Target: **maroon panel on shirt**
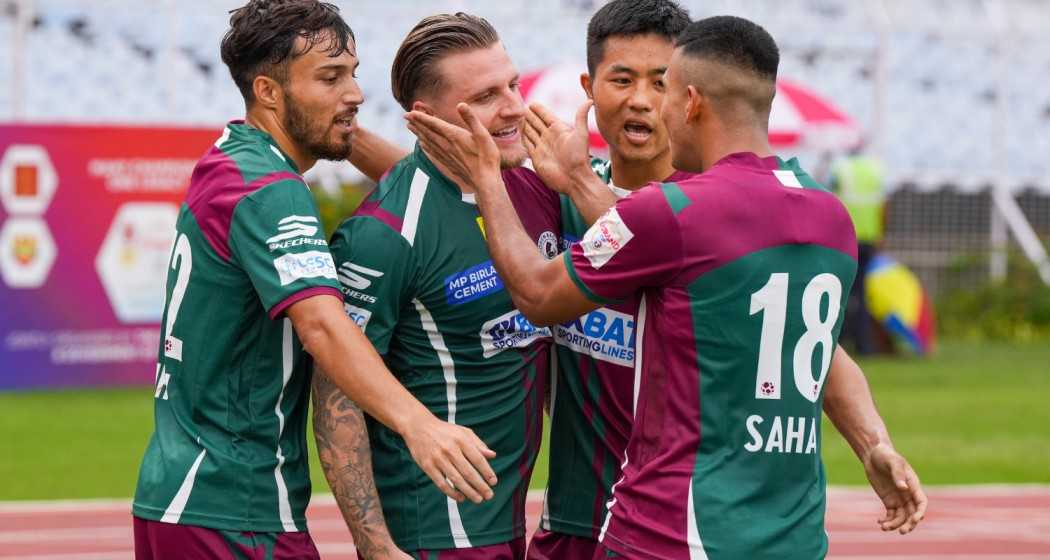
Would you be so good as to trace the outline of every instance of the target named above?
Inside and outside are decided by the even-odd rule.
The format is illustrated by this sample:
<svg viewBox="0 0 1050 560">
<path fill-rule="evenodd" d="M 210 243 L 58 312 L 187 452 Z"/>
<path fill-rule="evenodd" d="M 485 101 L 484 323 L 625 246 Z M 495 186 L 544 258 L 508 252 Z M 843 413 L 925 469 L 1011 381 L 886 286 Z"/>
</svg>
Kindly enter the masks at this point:
<svg viewBox="0 0 1050 560">
<path fill-rule="evenodd" d="M 369 216 L 374 218 L 385 224 L 396 232 L 400 233 L 403 225 L 403 219 L 400 217 L 380 207 L 381 200 L 369 200 L 364 203 L 354 212 L 354 216 Z"/>
<path fill-rule="evenodd" d="M 224 260 L 229 260 L 231 254 L 228 242 L 230 226 L 234 209 L 243 198 L 272 183 L 289 179 L 302 182 L 302 178 L 290 171 L 279 171 L 262 176 L 245 185 L 242 173 L 234 160 L 214 146 L 198 163 L 193 172 L 187 194 L 186 203 L 197 222 L 198 226 L 216 253 Z"/>
<path fill-rule="evenodd" d="M 556 256 L 560 235 L 560 215 L 561 209 L 559 195 L 548 188 L 534 171 L 523 166 L 504 170 L 502 174 L 508 195 L 523 225 L 535 241 L 538 235 L 548 231 L 554 234 L 553 254 L 545 255 L 549 258 Z"/>
<path fill-rule="evenodd" d="M 700 444 L 700 389 L 690 295 L 681 287 L 645 291 L 645 325 L 639 343 L 642 373 L 637 414 L 626 453 L 627 465 L 614 493 L 615 503 L 609 512 L 611 517 L 604 545 L 629 557 L 656 558 L 688 558 L 686 512 L 695 456 Z M 631 529 L 639 525 L 645 526 L 644 534 Z"/>
<path fill-rule="evenodd" d="M 315 296 L 325 294 L 331 295 L 337 298 L 341 301 L 343 300 L 343 294 L 337 289 L 325 286 L 319 286 L 305 289 L 291 295 L 271 308 L 268 315 L 272 319 L 277 319 L 287 308 L 300 301 Z"/>
<path fill-rule="evenodd" d="M 608 300 L 623 299 L 646 287 L 663 285 L 673 279 L 681 268 L 682 244 L 678 222 L 659 187 L 654 183 L 617 202 L 616 206 L 600 217 L 579 243 L 573 245 L 571 249 L 572 265 L 576 276 L 589 291 L 601 298 Z"/>
</svg>

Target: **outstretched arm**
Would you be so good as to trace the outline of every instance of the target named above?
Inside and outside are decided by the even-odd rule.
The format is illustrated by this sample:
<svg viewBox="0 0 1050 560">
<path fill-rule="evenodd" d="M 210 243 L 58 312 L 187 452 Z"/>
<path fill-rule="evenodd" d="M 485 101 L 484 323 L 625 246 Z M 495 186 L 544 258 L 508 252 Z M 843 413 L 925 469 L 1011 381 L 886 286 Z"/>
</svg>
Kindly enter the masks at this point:
<svg viewBox="0 0 1050 560">
<path fill-rule="evenodd" d="M 313 423 L 319 458 L 323 471 L 360 555 L 367 560 L 411 558 L 396 547 L 386 525 L 374 480 L 368 434 L 363 414 L 359 407 L 342 393 L 320 368 L 316 368 L 313 377 Z"/>
<path fill-rule="evenodd" d="M 832 359 L 823 403 L 825 412 L 861 461 L 871 485 L 885 506 L 885 515 L 878 522 L 884 531 L 899 530 L 901 534 L 909 533 L 923 520 L 927 505 L 927 499 L 917 475 L 905 458 L 894 449 L 885 424 L 877 410 L 865 376 L 859 367 L 842 348 L 838 346 Z"/>
<path fill-rule="evenodd" d="M 352 150 L 348 161 L 373 181 L 378 183 L 382 176 L 399 161 L 408 155 L 408 152 L 399 146 L 390 142 L 365 128 L 357 127 L 354 132 L 352 143 Z"/>
</svg>

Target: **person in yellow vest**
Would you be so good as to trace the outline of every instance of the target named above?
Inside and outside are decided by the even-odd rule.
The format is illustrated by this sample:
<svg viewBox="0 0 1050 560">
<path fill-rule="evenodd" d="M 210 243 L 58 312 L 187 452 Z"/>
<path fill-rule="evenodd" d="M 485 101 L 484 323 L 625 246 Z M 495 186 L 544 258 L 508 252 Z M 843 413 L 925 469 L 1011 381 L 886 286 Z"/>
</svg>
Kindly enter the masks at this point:
<svg viewBox="0 0 1050 560">
<path fill-rule="evenodd" d="M 858 270 L 850 295 L 841 336 L 843 341 L 852 341 L 856 355 L 873 354 L 876 350 L 872 329 L 872 320 L 864 298 L 868 264 L 878 249 L 883 237 L 885 196 L 884 185 L 884 169 L 880 161 L 873 157 L 856 152 L 838 161 L 832 168 L 830 184 L 846 207 L 855 227 L 858 246 Z"/>
</svg>

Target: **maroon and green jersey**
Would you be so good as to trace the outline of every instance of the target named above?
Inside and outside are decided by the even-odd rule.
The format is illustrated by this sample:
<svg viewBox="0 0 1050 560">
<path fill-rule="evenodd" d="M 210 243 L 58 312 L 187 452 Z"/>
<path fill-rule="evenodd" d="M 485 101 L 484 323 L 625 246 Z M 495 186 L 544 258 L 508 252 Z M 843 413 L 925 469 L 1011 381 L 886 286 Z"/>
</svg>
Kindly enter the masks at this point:
<svg viewBox="0 0 1050 560">
<path fill-rule="evenodd" d="M 311 493 L 305 433 L 309 391 L 308 359 L 284 311 L 295 302 L 321 293 L 341 297 L 335 266 L 324 238 L 315 202 L 294 164 L 269 135 L 241 122 L 232 122 L 196 166 L 176 227 L 176 240 L 169 263 L 155 391 L 155 429 L 142 462 L 133 508 L 134 515 L 145 519 L 239 531 L 268 532 L 305 531 L 304 513 Z"/>
<path fill-rule="evenodd" d="M 636 366 L 641 376 L 637 408 L 620 480 L 616 483 L 600 538 L 608 549 L 632 558 L 675 560 L 751 558 L 822 558 L 826 553 L 824 472 L 820 456 L 821 392 L 837 341 L 845 303 L 856 269 L 856 241 L 850 218 L 839 201 L 798 168 L 797 163 L 740 152 L 724 158 L 703 174 L 677 182 L 651 185 L 626 198 L 601 217 L 565 257 L 571 277 L 590 300 L 607 305 L 639 293 Z"/>
<path fill-rule="evenodd" d="M 495 269 L 485 242 L 485 227 L 472 195 L 465 195 L 417 149 L 390 171 L 354 216 L 343 223 L 332 238 L 332 250 L 343 287 L 346 311 L 363 329 L 399 381 L 437 417 L 471 428 L 498 455 L 489 462 L 499 478 L 494 498 L 482 504 L 457 503 L 440 492 L 413 460 L 401 436 L 369 419 L 369 430 L 375 478 L 387 524 L 397 545 L 406 551 L 478 547 L 510 541 L 525 534 L 524 508 L 528 484 L 540 441 L 551 331 L 533 326 L 516 308 Z M 548 259 L 557 255 L 558 223 L 557 200 L 532 171 L 522 168 L 504 171 L 504 182 L 527 231 Z"/>
<path fill-rule="evenodd" d="M 633 293 L 622 302 L 609 304 L 574 320 L 554 326 L 556 363 L 551 377 L 550 430 L 550 466 L 541 527 L 553 532 L 597 539 L 605 517 L 612 486 L 618 479 L 632 425 L 637 377 L 635 373 L 635 348 L 636 318 L 640 296 Z M 568 248 L 585 234 L 589 226 L 569 197 L 561 195 L 562 248 Z M 620 200 L 633 192 L 612 185 L 610 161 L 594 158 L 591 167 Z M 672 182 L 689 178 L 692 174 L 676 172 L 665 180 Z"/>
</svg>

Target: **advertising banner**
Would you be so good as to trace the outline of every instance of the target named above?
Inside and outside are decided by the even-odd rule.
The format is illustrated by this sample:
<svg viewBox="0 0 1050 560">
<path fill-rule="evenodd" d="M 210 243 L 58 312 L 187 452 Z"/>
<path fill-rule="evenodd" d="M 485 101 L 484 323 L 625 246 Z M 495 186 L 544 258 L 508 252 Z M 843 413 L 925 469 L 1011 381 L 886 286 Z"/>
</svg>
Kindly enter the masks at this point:
<svg viewBox="0 0 1050 560">
<path fill-rule="evenodd" d="M 151 383 L 155 374 L 166 272 L 178 210 L 195 163 L 219 135 L 219 129 L 171 129 L 111 127 L 0 125 L 0 390 L 76 386 Z"/>
</svg>

